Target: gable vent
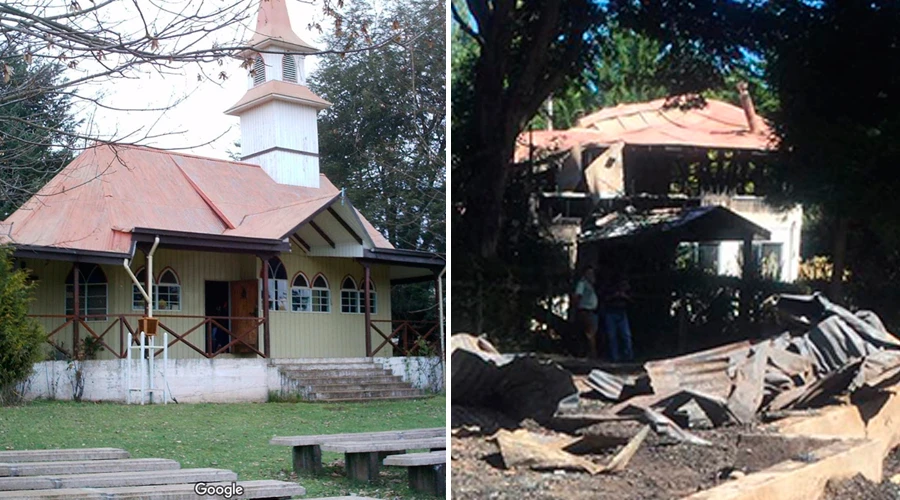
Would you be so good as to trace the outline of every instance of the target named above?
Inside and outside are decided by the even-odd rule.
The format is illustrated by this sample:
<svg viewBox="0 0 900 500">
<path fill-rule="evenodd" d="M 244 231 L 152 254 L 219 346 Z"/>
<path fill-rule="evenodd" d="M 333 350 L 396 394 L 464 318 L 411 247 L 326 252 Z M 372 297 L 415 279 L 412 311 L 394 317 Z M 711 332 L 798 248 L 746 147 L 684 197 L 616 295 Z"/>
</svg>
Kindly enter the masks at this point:
<svg viewBox="0 0 900 500">
<path fill-rule="evenodd" d="M 253 70 L 253 85 L 258 86 L 266 81 L 265 68 L 265 63 L 261 57 L 257 57 L 254 63 Z"/>
<path fill-rule="evenodd" d="M 282 66 L 283 80 L 288 82 L 297 83 L 297 71 L 295 59 L 292 55 L 284 55 L 282 61 Z"/>
</svg>

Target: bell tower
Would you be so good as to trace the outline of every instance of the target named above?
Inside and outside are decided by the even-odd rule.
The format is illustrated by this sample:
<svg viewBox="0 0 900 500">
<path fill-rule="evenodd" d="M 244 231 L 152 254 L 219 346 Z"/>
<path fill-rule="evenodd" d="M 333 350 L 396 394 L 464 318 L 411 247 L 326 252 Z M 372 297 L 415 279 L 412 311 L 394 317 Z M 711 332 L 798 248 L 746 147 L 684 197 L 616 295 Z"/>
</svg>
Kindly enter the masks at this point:
<svg viewBox="0 0 900 500">
<path fill-rule="evenodd" d="M 241 137 L 241 160 L 260 165 L 267 174 L 280 184 L 319 188 L 319 167 L 317 123 L 317 112 L 331 105 L 306 87 L 305 56 L 317 51 L 293 32 L 284 0 L 260 0 L 255 33 L 247 44 L 250 48 L 241 55 L 254 62 L 248 80 L 248 92 L 225 113 L 240 117 Z"/>
</svg>

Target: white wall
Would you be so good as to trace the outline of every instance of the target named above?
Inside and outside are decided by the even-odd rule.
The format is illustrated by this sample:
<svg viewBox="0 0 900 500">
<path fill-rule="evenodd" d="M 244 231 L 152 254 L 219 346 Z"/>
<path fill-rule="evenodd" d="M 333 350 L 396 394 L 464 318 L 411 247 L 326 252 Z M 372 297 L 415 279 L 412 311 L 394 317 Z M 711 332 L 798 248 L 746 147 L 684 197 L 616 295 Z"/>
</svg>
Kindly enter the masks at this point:
<svg viewBox="0 0 900 500">
<path fill-rule="evenodd" d="M 799 205 L 786 210 L 779 210 L 766 204 L 763 198 L 751 196 L 737 196 L 731 197 L 709 196 L 704 198 L 703 203 L 723 206 L 771 232 L 770 240 L 758 241 L 756 243 L 773 242 L 782 244 L 781 281 L 792 282 L 796 280 L 799 272 L 801 235 L 803 219 L 803 210 Z M 719 274 L 737 276 L 741 274 L 740 256 L 742 251 L 742 242 L 730 241 L 719 244 Z"/>
<path fill-rule="evenodd" d="M 277 365 L 260 358 L 237 359 L 231 358 L 208 359 L 169 359 L 167 378 L 170 394 L 178 403 L 227 402 L 266 402 L 270 392 L 280 392 L 282 382 L 278 369 L 280 365 L 293 363 L 302 364 L 304 360 L 278 360 Z M 140 387 L 140 360 L 132 360 L 131 381 L 127 382 L 129 360 L 96 360 L 83 362 L 84 385 L 83 400 L 121 402 L 126 401 L 126 387 Z M 33 374 L 21 387 L 25 400 L 42 399 L 73 400 L 75 367 L 66 361 L 46 361 L 35 364 Z M 443 372 L 439 357 L 376 358 L 375 360 L 416 387 L 437 391 L 443 388 Z M 156 387 L 162 387 L 162 360 L 156 360 Z M 139 396 L 134 396 L 133 401 L 139 401 Z"/>
<path fill-rule="evenodd" d="M 420 357 L 403 357 L 375 358 L 376 364 L 380 364 L 383 368 L 391 370 L 394 375 L 402 377 L 403 381 L 409 383 L 417 388 L 438 392 L 444 389 L 443 366 L 439 357 Z"/>
</svg>

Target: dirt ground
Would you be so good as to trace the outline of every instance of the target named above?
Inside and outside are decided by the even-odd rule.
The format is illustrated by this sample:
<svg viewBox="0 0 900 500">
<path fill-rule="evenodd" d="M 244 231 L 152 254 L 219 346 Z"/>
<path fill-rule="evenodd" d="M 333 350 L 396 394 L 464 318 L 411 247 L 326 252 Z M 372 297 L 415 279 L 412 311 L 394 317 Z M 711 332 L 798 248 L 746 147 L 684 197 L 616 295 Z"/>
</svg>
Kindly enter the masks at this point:
<svg viewBox="0 0 900 500">
<path fill-rule="evenodd" d="M 452 439 L 452 497 L 459 499 L 605 499 L 628 500 L 677 499 L 714 486 L 738 475 L 752 473 L 788 459 L 807 460 L 809 452 L 823 444 L 819 441 L 801 439 L 788 441 L 772 435 L 766 436 L 754 428 L 733 428 L 693 431 L 698 436 L 712 442 L 714 446 L 699 446 L 678 443 L 651 433 L 622 473 L 595 475 L 564 471 L 541 472 L 525 469 L 505 470 L 497 445 L 486 438 L 498 427 L 509 427 L 512 423 L 495 414 L 470 409 L 454 408 L 452 414 L 455 428 L 462 424 L 480 426 L 485 432 L 461 433 Z M 642 424 L 627 421 L 602 423 L 581 430 L 578 434 L 630 437 L 638 432 Z M 603 452 L 584 456 L 597 463 L 606 463 L 621 446 L 612 446 Z M 552 433 L 536 424 L 527 422 L 523 426 L 534 432 Z"/>
<path fill-rule="evenodd" d="M 894 448 L 885 459 L 883 469 L 883 481 L 879 483 L 874 483 L 868 480 L 861 475 L 857 475 L 850 479 L 843 481 L 830 481 L 826 486 L 825 492 L 821 500 L 895 500 L 900 498 L 900 486 L 891 482 L 890 478 L 900 473 L 900 448 Z"/>
</svg>

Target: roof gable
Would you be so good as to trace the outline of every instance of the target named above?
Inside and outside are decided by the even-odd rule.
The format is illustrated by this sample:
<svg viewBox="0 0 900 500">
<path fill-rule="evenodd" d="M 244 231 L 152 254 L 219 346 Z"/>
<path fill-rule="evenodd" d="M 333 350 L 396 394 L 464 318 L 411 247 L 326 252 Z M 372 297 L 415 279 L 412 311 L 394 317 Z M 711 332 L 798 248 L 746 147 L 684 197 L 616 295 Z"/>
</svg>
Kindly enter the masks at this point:
<svg viewBox="0 0 900 500">
<path fill-rule="evenodd" d="M 78 249 L 89 251 L 129 253 L 133 243 L 130 233 L 136 228 L 153 229 L 183 233 L 253 239 L 284 240 L 300 225 L 335 203 L 341 197 L 341 192 L 322 175 L 319 188 L 291 186 L 276 183 L 258 166 L 245 163 L 219 160 L 137 146 L 101 145 L 86 150 L 49 182 L 30 200 L 6 220 L 0 241 L 22 245 Z M 366 237 L 367 246 L 391 247 L 375 229 L 362 218 L 356 224 Z"/>
</svg>

